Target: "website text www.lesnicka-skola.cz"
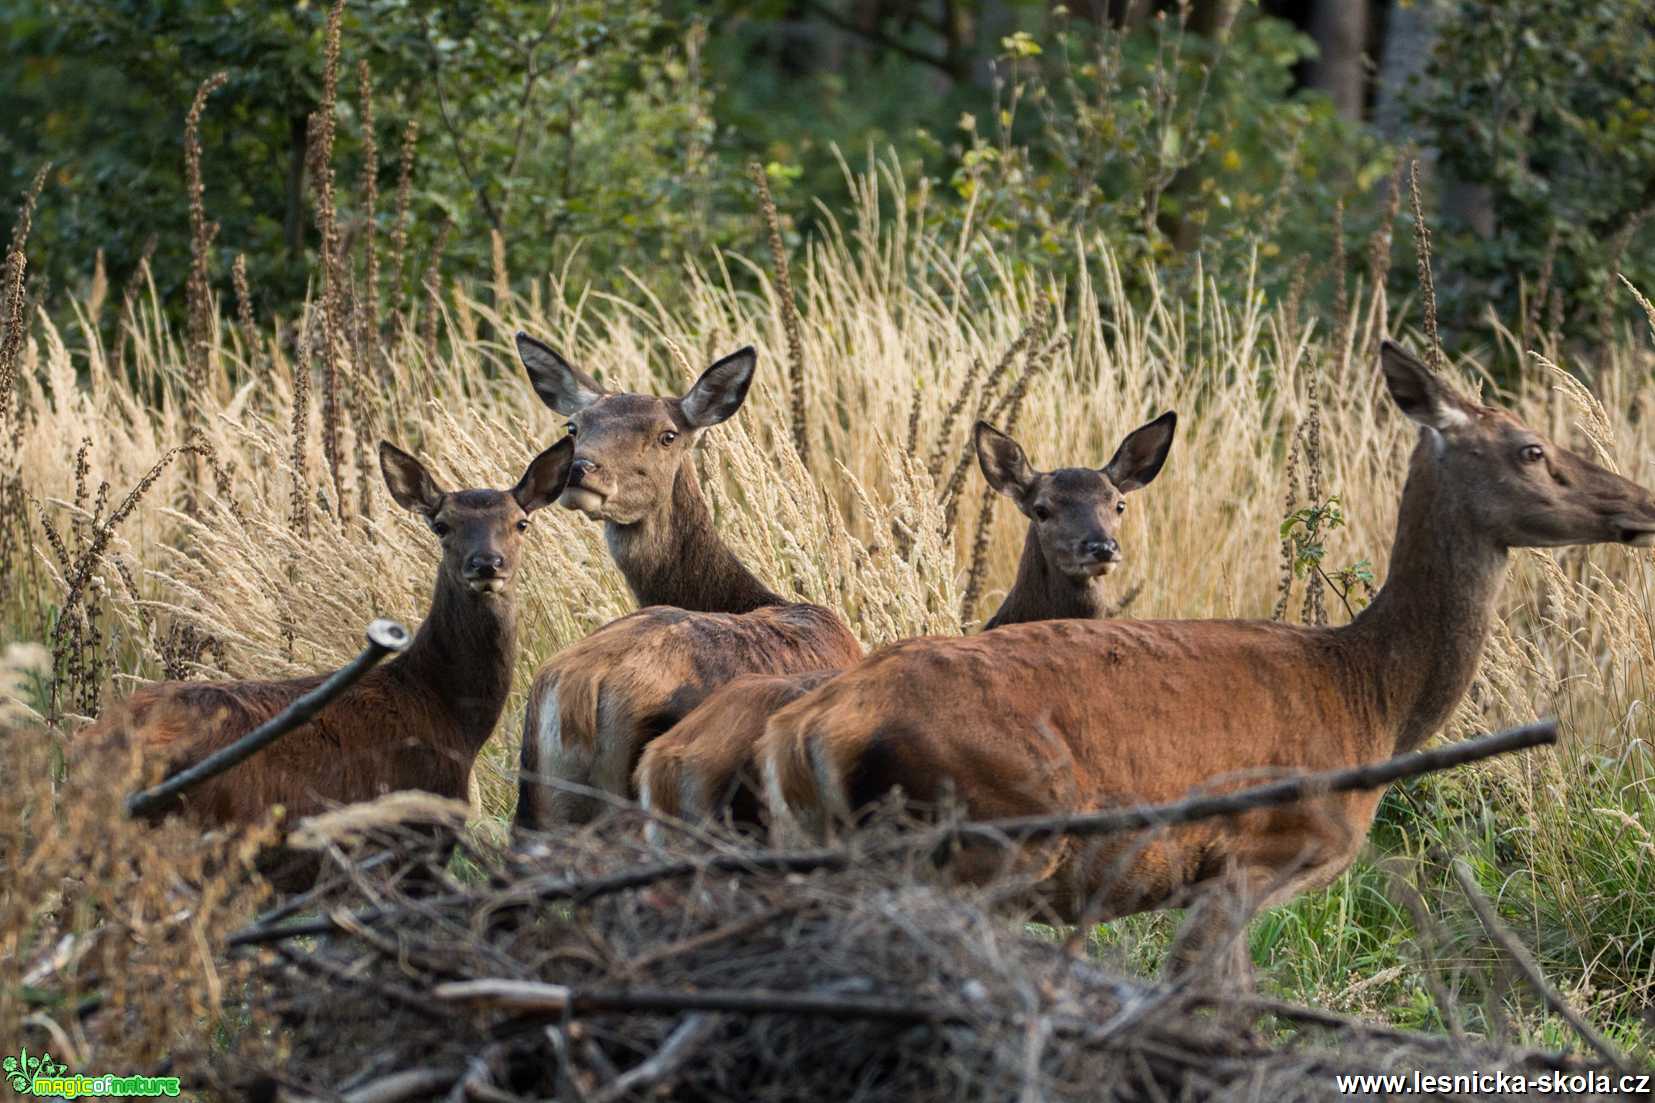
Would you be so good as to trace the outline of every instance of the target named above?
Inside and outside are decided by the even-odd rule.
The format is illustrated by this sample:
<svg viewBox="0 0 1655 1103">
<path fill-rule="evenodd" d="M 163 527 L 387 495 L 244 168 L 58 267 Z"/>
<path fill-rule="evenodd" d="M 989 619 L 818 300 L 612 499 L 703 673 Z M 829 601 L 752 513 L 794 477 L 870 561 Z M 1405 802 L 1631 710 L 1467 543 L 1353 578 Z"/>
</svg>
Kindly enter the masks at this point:
<svg viewBox="0 0 1655 1103">
<path fill-rule="evenodd" d="M 1533 1075 L 1500 1071 L 1486 1072 L 1473 1071 L 1459 1074 L 1435 1074 L 1416 1071 L 1386 1074 L 1352 1074 L 1335 1076 L 1335 1086 L 1341 1094 L 1361 1096 L 1402 1096 L 1416 1094 L 1450 1094 L 1573 1095 L 1619 1093 L 1645 1097 L 1655 1089 L 1655 1076 L 1647 1074 L 1614 1074 L 1597 1071 L 1568 1072 L 1552 1071 Z"/>
</svg>

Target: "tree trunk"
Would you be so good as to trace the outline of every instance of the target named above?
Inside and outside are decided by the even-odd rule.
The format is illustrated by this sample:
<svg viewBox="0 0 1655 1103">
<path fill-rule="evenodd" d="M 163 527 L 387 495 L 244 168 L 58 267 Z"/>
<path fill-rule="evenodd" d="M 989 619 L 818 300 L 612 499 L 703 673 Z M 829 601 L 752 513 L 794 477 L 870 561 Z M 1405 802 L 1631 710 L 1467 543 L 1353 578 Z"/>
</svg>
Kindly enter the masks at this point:
<svg viewBox="0 0 1655 1103">
<path fill-rule="evenodd" d="M 976 5 L 972 38 L 977 46 L 975 63 L 969 66 L 969 77 L 980 87 L 991 87 L 993 78 L 993 57 L 1001 52 L 1000 40 L 1017 29 L 1015 14 L 1004 0 L 985 0 Z M 963 51 L 969 45 L 961 41 L 961 54 L 956 60 L 963 70 L 968 64 Z M 944 7 L 952 14 L 955 6 L 950 4 Z"/>
<path fill-rule="evenodd" d="M 1190 30 L 1216 42 L 1222 42 L 1226 40 L 1238 14 L 1241 0 L 1196 0 L 1192 7 L 1189 23 Z"/>
<path fill-rule="evenodd" d="M 1341 117 L 1359 122 L 1363 114 L 1365 83 L 1364 49 L 1368 23 L 1368 0 L 1315 0 L 1310 20 L 1310 31 L 1319 48 L 1319 57 L 1312 66 L 1309 78 L 1310 86 L 1329 95 Z"/>
<path fill-rule="evenodd" d="M 1468 227 L 1485 239 L 1494 236 L 1495 216 L 1491 191 L 1479 182 L 1460 180 L 1437 167 L 1437 151 L 1426 135 L 1416 135 L 1407 118 L 1406 98 L 1422 73 L 1436 43 L 1442 12 L 1442 0 L 1416 0 L 1405 6 L 1392 0 L 1379 72 L 1378 90 L 1373 121 L 1381 133 L 1397 143 L 1418 137 L 1422 175 L 1437 186 L 1441 211 L 1446 218 Z"/>
<path fill-rule="evenodd" d="M 1403 141 L 1410 137 L 1405 99 L 1413 83 L 1421 77 L 1436 41 L 1438 14 L 1435 0 L 1417 0 L 1405 6 L 1393 0 L 1387 14 L 1385 38 L 1376 51 L 1379 56 L 1378 83 L 1373 119 L 1375 127 L 1391 141 Z"/>
<path fill-rule="evenodd" d="M 284 242 L 290 260 L 297 264 L 303 261 L 305 219 L 303 197 L 306 168 L 308 138 L 307 117 L 303 115 L 291 116 L 289 124 L 290 154 L 286 186 L 286 207 L 284 221 Z"/>
</svg>

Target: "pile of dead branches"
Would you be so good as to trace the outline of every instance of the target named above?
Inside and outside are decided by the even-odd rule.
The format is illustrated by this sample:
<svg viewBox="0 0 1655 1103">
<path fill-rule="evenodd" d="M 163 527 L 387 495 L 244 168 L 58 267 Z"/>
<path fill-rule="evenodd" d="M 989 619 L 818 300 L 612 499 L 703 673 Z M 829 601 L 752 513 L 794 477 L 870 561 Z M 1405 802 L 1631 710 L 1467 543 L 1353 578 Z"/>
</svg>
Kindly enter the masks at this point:
<svg viewBox="0 0 1655 1103">
<path fill-rule="evenodd" d="M 1335 1077 L 1367 1074 L 1619 1076 L 1612 1055 L 1566 1056 L 1402 1031 L 1240 994 L 1217 995 L 1120 976 L 1088 956 L 1083 939 L 1069 943 L 1006 917 L 1002 899 L 1015 883 L 978 891 L 945 884 L 938 875 L 936 833 L 868 830 L 838 849 L 780 850 L 690 834 L 664 848 L 642 843 L 640 812 L 624 809 L 583 831 L 521 838 L 512 852 L 486 853 L 461 840 L 462 859 L 449 860 L 453 834 L 409 827 L 408 796 L 398 808 L 356 807 L 310 833 L 330 866 L 317 890 L 265 915 L 230 941 L 235 953 L 257 957 L 252 997 L 279 1019 L 293 1048 L 280 1066 L 226 1069 L 232 1079 L 259 1099 L 385 1101 L 401 1099 L 616 1101 L 626 1099 L 815 1100 L 1287 1100 L 1344 1098 Z M 1493 1094 L 1488 1080 L 1438 1093 L 1456 1099 Z"/>
</svg>

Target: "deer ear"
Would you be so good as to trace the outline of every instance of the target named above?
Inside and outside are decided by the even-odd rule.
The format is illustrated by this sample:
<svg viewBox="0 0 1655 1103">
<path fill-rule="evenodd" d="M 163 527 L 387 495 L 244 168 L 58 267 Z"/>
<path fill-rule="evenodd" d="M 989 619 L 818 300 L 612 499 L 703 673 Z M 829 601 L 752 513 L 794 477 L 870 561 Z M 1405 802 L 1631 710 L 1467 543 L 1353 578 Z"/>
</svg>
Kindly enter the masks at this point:
<svg viewBox="0 0 1655 1103">
<path fill-rule="evenodd" d="M 596 402 L 605 392 L 601 385 L 585 373 L 567 363 L 562 356 L 548 346 L 520 331 L 515 336 L 516 347 L 536 392 L 545 404 L 560 414 L 572 415 Z"/>
<path fill-rule="evenodd" d="M 1035 474 L 1019 444 L 1012 438 L 984 421 L 978 420 L 974 429 L 974 442 L 979 464 L 986 480 L 995 491 L 1013 498 L 1019 498 L 1033 483 Z"/>
<path fill-rule="evenodd" d="M 1178 417 L 1174 411 L 1169 411 L 1135 430 L 1123 439 L 1114 455 L 1103 468 L 1103 472 L 1123 494 L 1137 490 L 1147 485 L 1158 475 L 1166 460 L 1173 442 Z"/>
<path fill-rule="evenodd" d="M 574 438 L 566 436 L 533 459 L 511 494 L 526 514 L 554 503 L 564 490 L 571 470 L 574 451 Z"/>
<path fill-rule="evenodd" d="M 439 511 L 444 495 L 424 467 L 417 459 L 386 441 L 381 441 L 379 447 L 380 461 L 385 480 L 394 500 L 405 509 L 432 517 Z"/>
<path fill-rule="evenodd" d="M 1381 343 L 1380 360 L 1389 393 L 1402 412 L 1421 425 L 1440 431 L 1467 424 L 1470 418 L 1464 404 L 1430 368 L 1393 341 L 1386 340 Z"/>
<path fill-rule="evenodd" d="M 723 422 L 735 414 L 745 400 L 756 365 L 756 351 L 751 347 L 746 347 L 718 361 L 706 370 L 680 401 L 680 413 L 691 428 L 705 428 Z"/>
</svg>

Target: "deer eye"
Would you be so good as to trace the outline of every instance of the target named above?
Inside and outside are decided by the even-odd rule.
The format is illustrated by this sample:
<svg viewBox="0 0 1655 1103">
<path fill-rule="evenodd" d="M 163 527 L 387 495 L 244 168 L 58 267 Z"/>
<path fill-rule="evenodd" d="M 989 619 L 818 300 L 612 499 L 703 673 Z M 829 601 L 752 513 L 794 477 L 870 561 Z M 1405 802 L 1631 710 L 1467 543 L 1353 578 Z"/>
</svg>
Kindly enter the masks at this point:
<svg viewBox="0 0 1655 1103">
<path fill-rule="evenodd" d="M 1126 501 L 1123 499 L 1117 502 L 1116 509 L 1117 514 L 1124 514 L 1126 507 Z"/>
<path fill-rule="evenodd" d="M 433 520 L 430 524 L 431 529 L 437 536 L 442 537 L 448 535 L 451 530 L 449 525 L 445 522 L 438 520 Z"/>
<path fill-rule="evenodd" d="M 527 530 L 529 526 L 529 521 L 526 519 L 520 519 L 516 524 L 516 530 L 521 533 Z"/>
<path fill-rule="evenodd" d="M 1520 458 L 1526 463 L 1535 463 L 1541 461 L 1544 457 L 1544 450 L 1540 445 L 1534 444 L 1530 444 L 1523 447 L 1520 451 Z"/>
<path fill-rule="evenodd" d="M 1050 512 L 1045 506 L 1035 506 L 1032 512 L 1037 521 L 1044 522 L 1050 519 Z"/>
<path fill-rule="evenodd" d="M 669 430 L 661 433 L 659 437 L 660 444 L 664 446 L 669 446 L 678 439 L 679 433 Z"/>
<path fill-rule="evenodd" d="M 577 425 L 572 421 L 565 424 L 568 435 L 573 436 L 577 434 Z"/>
</svg>

